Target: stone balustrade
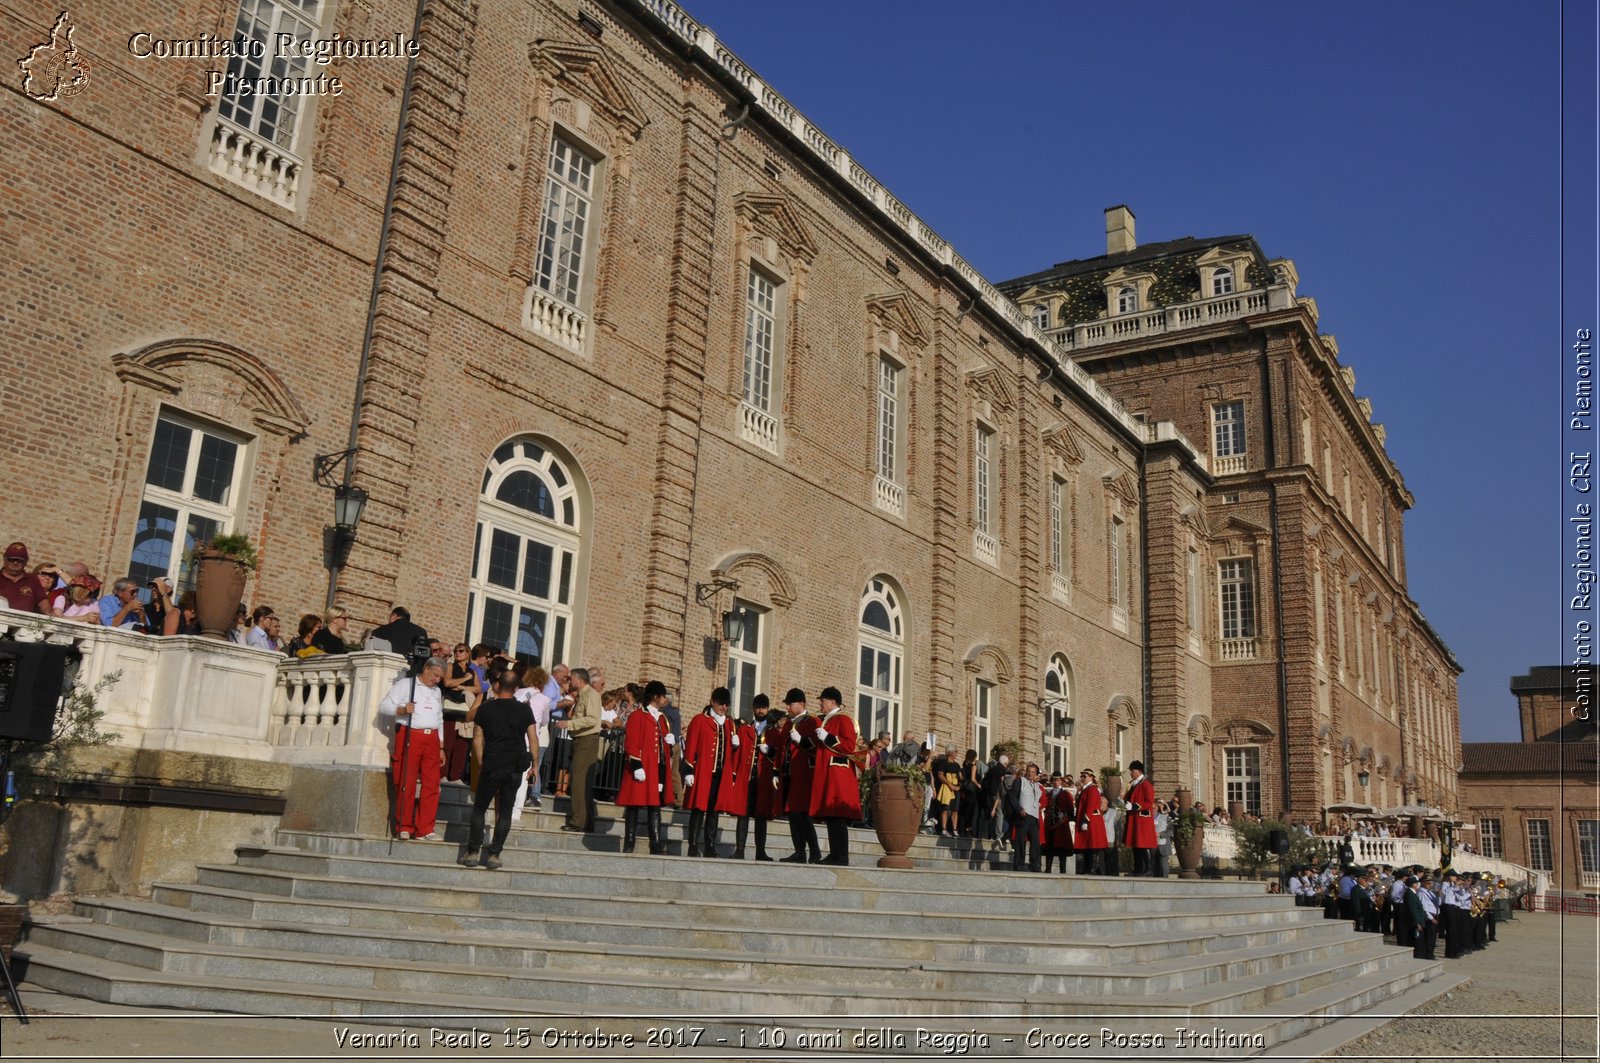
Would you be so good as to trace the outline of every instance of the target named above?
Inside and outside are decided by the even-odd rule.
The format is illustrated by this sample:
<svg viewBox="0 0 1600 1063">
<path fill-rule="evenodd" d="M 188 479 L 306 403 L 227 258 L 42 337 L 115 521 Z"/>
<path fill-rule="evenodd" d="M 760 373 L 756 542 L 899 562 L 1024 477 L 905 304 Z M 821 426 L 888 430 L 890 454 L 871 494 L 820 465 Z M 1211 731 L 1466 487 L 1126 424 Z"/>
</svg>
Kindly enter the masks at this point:
<svg viewBox="0 0 1600 1063">
<path fill-rule="evenodd" d="M 1254 638 L 1221 639 L 1219 646 L 1219 656 L 1222 661 L 1229 661 L 1248 660 L 1256 658 L 1258 654 L 1258 640 Z"/>
<path fill-rule="evenodd" d="M 879 474 L 875 479 L 875 503 L 878 508 L 902 518 L 905 514 L 905 487 Z"/>
<path fill-rule="evenodd" d="M 974 531 L 974 552 L 977 559 L 987 564 L 994 565 L 998 564 L 998 541 L 992 536 L 980 531 Z"/>
<path fill-rule="evenodd" d="M 1105 344 L 1166 333 L 1239 318 L 1271 310 L 1288 308 L 1294 305 L 1293 293 L 1285 285 L 1274 285 L 1267 288 L 1198 300 L 1157 309 L 1084 322 L 1048 330 L 1048 335 L 1068 351 L 1077 351 Z"/>
<path fill-rule="evenodd" d="M 406 672 L 404 659 L 393 653 L 363 651 L 339 655 L 321 655 L 301 660 L 285 660 L 278 669 L 268 734 L 274 758 L 294 763 L 349 764 L 380 768 L 386 764 L 393 720 L 377 716 L 377 706 L 394 682 Z"/>
<path fill-rule="evenodd" d="M 774 454 L 778 453 L 778 423 L 774 417 L 747 402 L 740 402 L 740 437 Z"/>
<path fill-rule="evenodd" d="M 582 310 L 555 298 L 536 284 L 529 286 L 525 297 L 524 314 L 524 327 L 576 353 L 583 353 L 588 333 L 588 317 Z"/>
<path fill-rule="evenodd" d="M 219 117 L 214 128 L 208 162 L 211 171 L 280 205 L 291 209 L 295 206 L 303 171 L 301 162 L 272 143 L 245 129 Z"/>
</svg>

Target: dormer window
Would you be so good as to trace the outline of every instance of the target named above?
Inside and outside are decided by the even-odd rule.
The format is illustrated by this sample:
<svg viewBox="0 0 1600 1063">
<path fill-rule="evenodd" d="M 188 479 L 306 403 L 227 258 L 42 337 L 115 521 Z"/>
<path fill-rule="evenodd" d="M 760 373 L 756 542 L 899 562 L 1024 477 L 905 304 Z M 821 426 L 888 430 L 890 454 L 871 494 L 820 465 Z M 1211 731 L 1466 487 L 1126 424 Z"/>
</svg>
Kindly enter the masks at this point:
<svg viewBox="0 0 1600 1063">
<path fill-rule="evenodd" d="M 1128 286 L 1119 289 L 1117 297 L 1117 308 L 1119 314 L 1126 314 L 1136 312 L 1139 308 L 1138 294 L 1135 288 Z"/>
<path fill-rule="evenodd" d="M 1224 266 L 1213 271 L 1212 278 L 1212 296 L 1218 296 L 1229 294 L 1234 291 L 1234 277 L 1232 268 Z"/>
<path fill-rule="evenodd" d="M 1032 309 L 1032 321 L 1037 328 L 1042 331 L 1049 329 L 1050 325 L 1050 314 L 1048 305 L 1044 303 L 1038 303 Z"/>
</svg>

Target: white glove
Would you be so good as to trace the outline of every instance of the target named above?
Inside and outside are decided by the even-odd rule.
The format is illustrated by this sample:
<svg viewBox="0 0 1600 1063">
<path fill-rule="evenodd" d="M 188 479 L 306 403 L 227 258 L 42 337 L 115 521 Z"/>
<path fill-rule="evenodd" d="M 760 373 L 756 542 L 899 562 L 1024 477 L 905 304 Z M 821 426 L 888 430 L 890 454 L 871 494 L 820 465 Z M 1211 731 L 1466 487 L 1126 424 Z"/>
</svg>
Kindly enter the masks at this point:
<svg viewBox="0 0 1600 1063">
<path fill-rule="evenodd" d="M 758 746 L 759 752 L 763 755 L 768 755 L 770 751 L 768 744 L 762 741 Z"/>
<path fill-rule="evenodd" d="M 633 777 L 635 781 L 642 783 L 646 781 L 646 774 L 643 768 L 637 768 L 633 770 Z"/>
<path fill-rule="evenodd" d="M 798 744 L 802 741 L 802 737 L 798 729 L 790 730 L 789 736 L 792 743 Z"/>
<path fill-rule="evenodd" d="M 670 732 L 662 737 L 667 746 L 675 746 L 676 742 L 676 736 Z"/>
<path fill-rule="evenodd" d="M 691 788 L 694 786 L 694 774 L 687 774 L 685 777 L 685 783 L 686 787 Z"/>
<path fill-rule="evenodd" d="M 740 747 L 740 739 L 736 734 L 732 739 L 732 747 L 736 749 Z"/>
</svg>

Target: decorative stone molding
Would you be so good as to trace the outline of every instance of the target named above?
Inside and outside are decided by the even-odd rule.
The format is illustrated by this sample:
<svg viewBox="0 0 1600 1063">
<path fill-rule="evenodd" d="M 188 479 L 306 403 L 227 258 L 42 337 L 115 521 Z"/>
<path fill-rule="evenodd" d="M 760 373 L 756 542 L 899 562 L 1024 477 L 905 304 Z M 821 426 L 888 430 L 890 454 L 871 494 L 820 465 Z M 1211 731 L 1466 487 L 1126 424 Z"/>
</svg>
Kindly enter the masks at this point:
<svg viewBox="0 0 1600 1063">
<path fill-rule="evenodd" d="M 767 236 L 776 241 L 787 257 L 802 265 L 810 265 L 819 249 L 814 238 L 802 220 L 798 210 L 788 197 L 781 195 L 744 192 L 734 197 L 734 211 L 747 231 Z"/>
<path fill-rule="evenodd" d="M 1138 485 L 1131 475 L 1125 472 L 1115 476 L 1109 475 L 1102 477 L 1102 482 L 1107 495 L 1117 498 L 1125 507 L 1136 508 L 1139 500 Z"/>
<path fill-rule="evenodd" d="M 1076 430 L 1067 422 L 1059 422 L 1043 431 L 1042 439 L 1045 452 L 1066 465 L 1075 466 L 1080 465 L 1084 459 L 1083 449 Z"/>
<path fill-rule="evenodd" d="M 974 400 L 985 402 L 994 414 L 1008 413 L 1015 408 L 1016 396 L 1014 385 L 1004 374 L 991 365 L 983 365 L 966 373 L 966 384 Z"/>
<path fill-rule="evenodd" d="M 1007 683 L 1012 679 L 1014 672 L 1011 661 L 1004 651 L 992 644 L 976 644 L 968 652 L 964 660 L 965 671 L 977 676 L 990 668 L 998 683 Z"/>
<path fill-rule="evenodd" d="M 1203 742 L 1208 743 L 1213 740 L 1213 733 L 1212 720 L 1208 715 L 1197 714 L 1190 717 L 1186 727 L 1187 735 L 1192 742 Z"/>
<path fill-rule="evenodd" d="M 879 335 L 876 339 L 876 345 L 898 355 L 902 341 L 917 348 L 925 346 L 931 333 L 931 326 L 914 301 L 905 292 L 895 291 L 867 297 L 865 301 L 871 322 L 875 325 Z"/>
<path fill-rule="evenodd" d="M 1107 712 L 1114 726 L 1121 726 L 1136 730 L 1139 726 L 1139 715 L 1137 703 L 1130 695 L 1119 694 L 1113 696 L 1108 705 Z"/>
<path fill-rule="evenodd" d="M 111 361 L 115 372 L 121 381 L 178 396 L 186 389 L 188 370 L 199 365 L 213 368 L 236 380 L 242 387 L 242 394 L 224 397 L 228 403 L 243 399 L 247 404 L 243 410 L 234 409 L 235 418 L 245 412 L 256 426 L 270 433 L 297 438 L 304 435 L 312 420 L 284 381 L 259 358 L 231 345 L 207 339 L 176 339 L 157 342 L 133 352 L 113 354 Z M 203 411 L 218 417 L 225 411 Z"/>
<path fill-rule="evenodd" d="M 553 80 L 569 85 L 601 108 L 604 114 L 636 140 L 648 122 L 639 103 L 615 68 L 611 60 L 601 49 L 581 44 L 539 39 L 529 47 L 529 58 L 535 68 Z"/>
<path fill-rule="evenodd" d="M 779 562 L 767 555 L 757 552 L 742 552 L 729 555 L 712 568 L 710 574 L 716 578 L 735 576 L 739 571 L 750 570 L 760 573 L 765 579 L 771 604 L 780 608 L 787 608 L 793 604 L 797 596 L 793 579 Z"/>
</svg>

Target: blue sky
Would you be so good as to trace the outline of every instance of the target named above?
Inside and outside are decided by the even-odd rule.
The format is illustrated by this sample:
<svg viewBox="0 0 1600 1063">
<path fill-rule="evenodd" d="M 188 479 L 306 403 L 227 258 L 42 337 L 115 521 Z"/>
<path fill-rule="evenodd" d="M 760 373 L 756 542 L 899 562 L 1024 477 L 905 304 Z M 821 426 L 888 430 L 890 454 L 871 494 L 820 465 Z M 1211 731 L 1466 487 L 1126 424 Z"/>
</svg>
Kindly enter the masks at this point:
<svg viewBox="0 0 1600 1063">
<path fill-rule="evenodd" d="M 993 281 L 1104 252 L 1103 208 L 1125 202 L 1135 211 L 1140 242 L 1251 232 L 1269 257 L 1290 257 L 1358 382 L 1417 503 L 1406 519 L 1411 593 L 1466 669 L 1460 680 L 1463 740 L 1516 740 L 1519 731 L 1508 679 L 1534 665 L 1566 662 L 1562 584 L 1562 335 L 1559 316 L 1559 7 L 1553 3 L 1253 3 L 1127 5 L 813 0 L 801 5 L 691 0 L 684 7 Z"/>
</svg>

